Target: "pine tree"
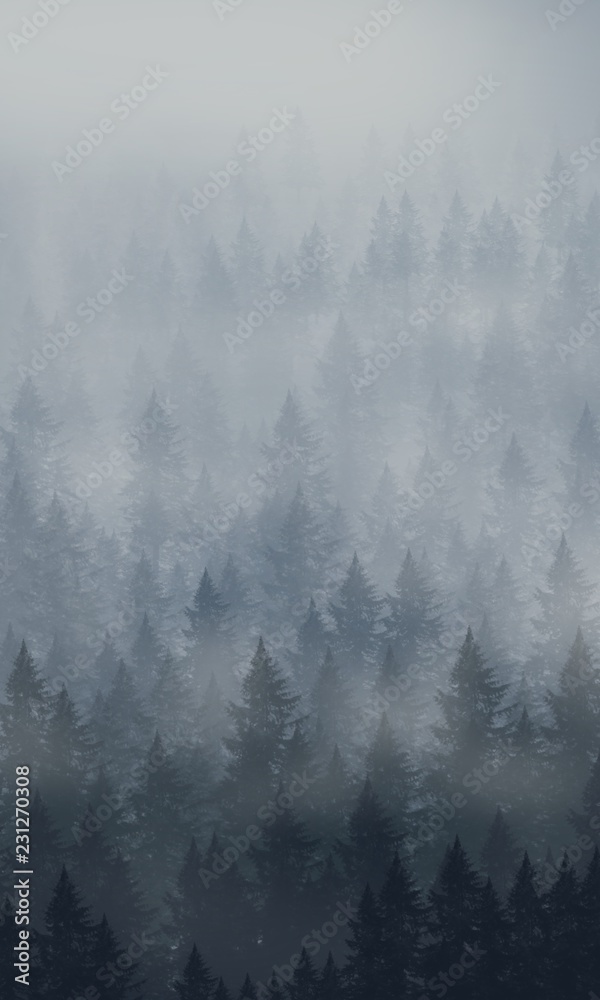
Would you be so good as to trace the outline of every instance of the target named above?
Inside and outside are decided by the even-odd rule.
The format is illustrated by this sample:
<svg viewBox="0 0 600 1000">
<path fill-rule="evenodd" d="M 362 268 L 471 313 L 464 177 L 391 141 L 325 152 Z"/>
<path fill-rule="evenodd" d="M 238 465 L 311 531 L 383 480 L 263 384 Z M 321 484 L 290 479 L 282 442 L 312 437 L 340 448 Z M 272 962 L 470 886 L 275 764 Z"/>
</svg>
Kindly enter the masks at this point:
<svg viewBox="0 0 600 1000">
<path fill-rule="evenodd" d="M 366 769 L 375 792 L 386 811 L 395 818 L 401 830 L 405 833 L 409 818 L 410 808 L 417 789 L 417 774 L 408 753 L 402 749 L 392 730 L 386 712 L 381 715 L 379 726 L 366 754 Z"/>
<path fill-rule="evenodd" d="M 182 980 L 175 980 L 174 987 L 179 1000 L 212 1000 L 216 981 L 200 954 L 195 943 L 183 972 Z"/>
<path fill-rule="evenodd" d="M 184 842 L 189 838 L 189 804 L 188 789 L 165 749 L 159 734 L 157 732 L 146 758 L 143 778 L 139 787 L 131 794 L 130 830 L 129 841 L 135 848 L 136 861 L 144 886 L 152 886 L 153 892 L 151 903 L 160 898 L 160 890 L 164 888 L 164 881 L 176 858 L 181 854 Z"/>
<path fill-rule="evenodd" d="M 342 976 L 335 963 L 331 950 L 319 978 L 318 991 L 319 1000 L 343 1000 L 344 993 Z"/>
<path fill-rule="evenodd" d="M 386 1000 L 389 996 L 383 961 L 382 926 L 382 914 L 376 898 L 368 883 L 361 897 L 356 917 L 350 921 L 351 936 L 348 942 L 349 954 L 347 963 L 343 971 L 345 994 L 349 1000 L 363 1000 L 367 997 L 377 1000 Z"/>
<path fill-rule="evenodd" d="M 544 982 L 543 974 L 545 921 L 542 905 L 535 886 L 535 874 L 527 853 L 525 853 L 522 863 L 517 873 L 508 897 L 508 908 L 511 924 L 510 953 L 510 970 L 508 984 L 510 995 L 520 1000 L 532 997 L 543 990 Z"/>
<path fill-rule="evenodd" d="M 516 869 L 519 853 L 511 830 L 500 807 L 498 807 L 481 852 L 481 862 L 493 885 L 494 889 L 502 898 L 506 897 Z"/>
<path fill-rule="evenodd" d="M 311 876 L 310 869 L 316 862 L 317 841 L 309 836 L 305 824 L 298 818 L 295 808 L 287 802 L 292 799 L 280 783 L 277 793 L 262 812 L 266 813 L 265 820 L 260 839 L 251 846 L 250 855 L 257 871 L 259 896 L 261 903 L 259 921 L 264 942 L 274 954 L 285 954 L 302 936 L 302 931 L 309 916 L 306 910 L 306 886 Z M 281 914 L 284 910 L 289 916 L 282 925 Z"/>
<path fill-rule="evenodd" d="M 322 449 L 322 441 L 300 403 L 289 390 L 273 429 L 271 443 L 262 447 L 264 457 L 274 463 L 278 471 L 276 483 L 282 504 L 291 503 L 300 481 L 307 500 L 318 514 L 326 508 L 329 496 L 329 486 Z"/>
<path fill-rule="evenodd" d="M 185 612 L 189 625 L 186 636 L 190 644 L 188 655 L 190 666 L 194 677 L 206 683 L 212 672 L 226 673 L 231 661 L 231 620 L 228 608 L 205 568 L 194 597 L 192 607 L 186 607 Z"/>
<path fill-rule="evenodd" d="M 473 868 L 457 836 L 452 847 L 448 850 L 440 868 L 434 888 L 430 894 L 430 934 L 433 942 L 424 951 L 421 976 L 426 981 L 440 970 L 447 970 L 466 951 L 472 950 L 478 939 L 478 914 L 481 903 L 481 885 L 479 877 Z M 466 971 L 462 982 L 467 983 L 473 975 L 472 969 Z"/>
<path fill-rule="evenodd" d="M 184 461 L 178 428 L 172 420 L 170 407 L 159 400 L 154 389 L 141 419 L 139 436 L 133 436 L 134 446 L 131 453 L 135 461 L 132 479 L 125 489 L 126 515 L 131 525 L 133 545 L 140 552 L 145 549 L 150 553 L 153 570 L 158 574 L 161 549 L 180 517 L 181 482 L 184 478 Z"/>
<path fill-rule="evenodd" d="M 438 693 L 438 702 L 442 710 L 443 722 L 433 728 L 443 747 L 442 767 L 452 775 L 463 776 L 475 765 L 498 754 L 503 712 L 501 705 L 507 687 L 497 682 L 494 669 L 487 665 L 469 627 L 467 634 L 449 678 L 449 691 Z"/>
<path fill-rule="evenodd" d="M 50 707 L 49 694 L 45 683 L 26 646 L 23 641 L 6 685 L 6 704 L 0 704 L 0 745 L 4 754 L 4 764 L 9 770 L 14 763 L 20 765 L 27 764 L 34 775 L 39 773 L 46 761 L 47 747 L 47 730 Z"/>
<path fill-rule="evenodd" d="M 346 683 L 329 647 L 328 646 L 311 695 L 313 711 L 316 718 L 320 753 L 330 753 L 335 745 L 347 751 L 352 743 L 353 709 L 350 693 Z"/>
<path fill-rule="evenodd" d="M 558 877 L 544 898 L 545 919 L 547 924 L 545 950 L 547 955 L 545 972 L 547 995 L 555 1000 L 575 992 L 580 975 L 579 954 L 581 940 L 578 919 L 580 903 L 579 896 L 579 887 L 575 873 L 565 853 L 558 870 Z"/>
<path fill-rule="evenodd" d="M 506 996 L 510 962 L 508 954 L 509 944 L 509 922 L 503 906 L 490 878 L 481 892 L 481 899 L 476 919 L 476 925 L 478 929 L 478 948 L 476 961 L 470 978 L 474 996 L 484 994 L 490 1000 L 503 1000 Z"/>
<path fill-rule="evenodd" d="M 563 534 L 553 562 L 548 573 L 545 588 L 537 590 L 537 599 L 541 609 L 541 615 L 532 621 L 538 632 L 534 660 L 539 666 L 539 671 L 548 683 L 553 683 L 554 673 L 566 661 L 574 634 L 579 626 L 591 630 L 595 629 L 597 604 L 594 599 L 595 589 L 587 580 L 584 573 L 569 547 Z"/>
<path fill-rule="evenodd" d="M 425 906 L 413 877 L 396 852 L 378 898 L 382 925 L 381 936 L 382 979 L 389 996 L 406 996 L 409 992 L 418 961 L 421 945 L 421 938 L 425 922 Z"/>
<path fill-rule="evenodd" d="M 148 616 L 145 611 L 140 628 L 132 647 L 132 660 L 136 668 L 137 677 L 141 686 L 146 689 L 156 680 L 164 658 L 164 651 L 149 620 Z"/>
<path fill-rule="evenodd" d="M 336 840 L 335 852 L 341 859 L 346 876 L 350 884 L 357 890 L 368 881 L 375 885 L 380 884 L 390 864 L 397 844 L 400 838 L 394 827 L 392 819 L 388 816 L 374 791 L 369 778 L 367 778 L 347 825 L 346 841 Z"/>
<path fill-rule="evenodd" d="M 42 995 L 66 997 L 80 995 L 94 980 L 97 968 L 94 964 L 95 933 L 88 909 L 83 903 L 64 866 L 46 913 L 46 933 L 40 939 L 40 981 Z"/>
<path fill-rule="evenodd" d="M 96 974 L 96 980 L 101 982 L 104 989 L 104 996 L 109 1000 L 143 1000 L 143 987 L 144 983 L 139 974 L 137 964 L 132 962 L 130 955 L 121 948 L 105 915 L 95 929 L 91 951 L 91 962 Z"/>
<path fill-rule="evenodd" d="M 311 596 L 307 614 L 298 630 L 296 645 L 297 650 L 292 657 L 299 686 L 301 690 L 306 691 L 316 679 L 331 639 L 331 634 L 325 624 L 322 614 L 318 609 L 313 598 Z"/>
<path fill-rule="evenodd" d="M 232 265 L 231 269 L 235 286 L 236 300 L 240 309 L 245 312 L 249 309 L 253 299 L 258 298 L 263 294 L 266 283 L 263 255 L 259 242 L 244 217 L 232 248 Z"/>
<path fill-rule="evenodd" d="M 387 595 L 391 611 L 385 620 L 386 636 L 396 655 L 404 662 L 413 662 L 418 653 L 423 647 L 436 642 L 441 633 L 442 625 L 440 613 L 440 603 L 437 599 L 434 591 L 425 580 L 422 570 L 418 567 L 409 548 L 395 585 L 395 595 Z"/>
<path fill-rule="evenodd" d="M 600 744 L 600 673 L 591 650 L 584 639 L 582 631 L 578 628 L 576 638 L 569 652 L 568 658 L 559 678 L 558 692 L 548 692 L 547 701 L 551 714 L 552 722 L 548 736 L 561 749 L 563 762 L 577 773 L 586 766 Z"/>
<path fill-rule="evenodd" d="M 584 984 L 597 983 L 600 975 L 600 957 L 597 946 L 597 931 L 600 921 L 600 852 L 596 846 L 591 860 L 581 884 L 579 903 L 579 925 L 580 941 L 578 949 L 580 982 Z"/>
<path fill-rule="evenodd" d="M 512 559 L 521 559 L 525 543 L 534 536 L 536 509 L 536 505 L 539 495 L 539 484 L 514 432 L 495 481 L 488 491 L 493 507 L 493 522 L 496 530 L 502 540 L 502 546 Z"/>
<path fill-rule="evenodd" d="M 64 686 L 55 699 L 47 724 L 47 756 L 44 762 L 42 782 L 45 794 L 57 818 L 66 824 L 73 820 L 82 803 L 81 796 L 96 763 L 100 747 L 89 728 L 81 719 L 80 715 Z"/>
<path fill-rule="evenodd" d="M 351 677 L 360 678 L 374 662 L 382 643 L 379 622 L 383 601 L 377 595 L 375 587 L 368 578 L 355 552 L 346 577 L 340 588 L 336 603 L 330 604 L 330 612 L 335 622 L 337 633 L 335 646 L 338 657 Z"/>
<path fill-rule="evenodd" d="M 249 669 L 241 684 L 241 705 L 230 703 L 229 710 L 235 733 L 224 741 L 230 756 L 227 768 L 224 791 L 243 815 L 246 808 L 251 812 L 253 805 L 264 803 L 273 793 L 275 782 L 284 762 L 286 744 L 293 714 L 299 699 L 290 693 L 287 682 L 276 663 L 268 654 L 261 638 Z"/>
<path fill-rule="evenodd" d="M 115 674 L 107 694 L 98 710 L 93 711 L 90 722 L 93 731 L 103 745 L 104 760 L 119 777 L 129 777 L 133 765 L 138 762 L 139 746 L 149 738 L 150 730 L 150 720 L 124 662 L 120 660 Z"/>
<path fill-rule="evenodd" d="M 66 861 L 67 852 L 61 835 L 47 807 L 37 788 L 32 799 L 30 814 L 30 825 L 29 838 L 30 856 L 34 864 L 36 892 L 31 897 L 31 907 L 30 911 L 32 926 L 39 931 L 43 931 L 45 914 L 56 885 L 57 877 Z"/>
<path fill-rule="evenodd" d="M 295 967 L 293 977 L 287 988 L 287 992 L 292 1000 L 320 1000 L 319 987 L 319 977 L 309 956 L 307 950 L 303 946 L 300 956 L 299 964 Z"/>
</svg>

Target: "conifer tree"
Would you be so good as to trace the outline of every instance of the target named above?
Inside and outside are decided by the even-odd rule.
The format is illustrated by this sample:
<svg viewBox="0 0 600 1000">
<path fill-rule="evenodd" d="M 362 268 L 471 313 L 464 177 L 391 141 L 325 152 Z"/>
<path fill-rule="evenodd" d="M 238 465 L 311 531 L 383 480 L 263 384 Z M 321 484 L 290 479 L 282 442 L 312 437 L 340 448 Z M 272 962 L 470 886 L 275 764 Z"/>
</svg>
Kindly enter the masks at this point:
<svg viewBox="0 0 600 1000">
<path fill-rule="evenodd" d="M 348 820 L 345 840 L 337 839 L 334 852 L 340 857 L 348 882 L 356 889 L 368 882 L 378 886 L 382 881 L 391 861 L 400 837 L 394 827 L 393 821 L 385 811 L 370 782 L 367 777 L 356 805 Z"/>
<path fill-rule="evenodd" d="M 0 745 L 4 754 L 4 763 L 7 768 L 11 767 L 13 761 L 20 765 L 28 764 L 33 774 L 39 774 L 46 761 L 48 720 L 51 708 L 47 687 L 23 640 L 12 671 L 6 685 L 6 704 L 0 704 Z"/>
<path fill-rule="evenodd" d="M 183 971 L 182 978 L 175 981 L 174 986 L 178 1000 L 212 1000 L 216 980 L 201 956 L 195 943 Z"/>
<path fill-rule="evenodd" d="M 232 653 L 231 648 L 232 626 L 229 610 L 212 580 L 206 568 L 193 598 L 193 605 L 184 609 L 189 624 L 186 633 L 189 644 L 188 658 L 194 678 L 206 683 L 213 671 L 226 675 L 231 662 Z"/>
<path fill-rule="evenodd" d="M 435 592 L 425 579 L 422 571 L 416 563 L 409 548 L 395 585 L 395 595 L 388 595 L 390 612 L 385 621 L 387 639 L 398 658 L 407 663 L 413 662 L 419 650 L 429 644 L 435 643 L 441 632 L 440 602 L 436 600 Z"/>
<path fill-rule="evenodd" d="M 554 671 L 565 663 L 573 640 L 573 635 L 580 626 L 588 631 L 595 628 L 597 616 L 597 605 L 594 586 L 588 583 L 585 574 L 570 548 L 563 534 L 548 574 L 544 588 L 537 591 L 537 599 L 542 613 L 532 621 L 538 633 L 534 655 L 534 662 L 542 676 L 551 684 L 554 680 Z"/>
<path fill-rule="evenodd" d="M 64 866 L 46 913 L 46 932 L 40 939 L 40 981 L 42 995 L 66 997 L 82 993 L 94 980 L 97 969 L 94 963 L 95 932 L 88 907 L 83 904 L 79 892 L 72 882 Z"/>
<path fill-rule="evenodd" d="M 360 563 L 355 552 L 351 563 L 336 600 L 330 604 L 330 612 L 335 622 L 337 633 L 335 647 L 340 662 L 344 664 L 350 677 L 360 678 L 374 662 L 382 643 L 379 621 L 383 603 Z"/>
<path fill-rule="evenodd" d="M 484 869 L 488 875 L 495 891 L 500 898 L 505 898 L 512 882 L 520 853 L 515 843 L 514 837 L 502 810 L 498 807 L 481 852 L 481 861 Z"/>
<path fill-rule="evenodd" d="M 441 708 L 443 721 L 433 729 L 443 748 L 442 767 L 452 775 L 462 776 L 478 763 L 498 754 L 503 714 L 501 706 L 506 688 L 497 681 L 494 668 L 487 665 L 469 627 L 467 634 L 449 678 L 449 691 L 438 693 L 438 702 Z"/>
<path fill-rule="evenodd" d="M 286 744 L 289 737 L 293 714 L 300 698 L 291 694 L 286 680 L 276 663 L 267 652 L 262 637 L 241 686 L 241 705 L 230 703 L 229 710 L 234 730 L 233 735 L 224 741 L 229 754 L 224 792 L 241 812 L 263 803 L 272 795 L 277 777 L 284 763 Z"/>
</svg>

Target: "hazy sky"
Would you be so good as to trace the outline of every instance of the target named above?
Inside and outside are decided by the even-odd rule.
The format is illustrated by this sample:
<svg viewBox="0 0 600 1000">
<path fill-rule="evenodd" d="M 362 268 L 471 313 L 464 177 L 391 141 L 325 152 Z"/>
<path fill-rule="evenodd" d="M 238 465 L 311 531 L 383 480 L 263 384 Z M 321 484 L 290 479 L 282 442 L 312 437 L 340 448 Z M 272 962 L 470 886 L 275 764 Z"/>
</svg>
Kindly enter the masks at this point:
<svg viewBox="0 0 600 1000">
<path fill-rule="evenodd" d="M 372 122 L 392 141 L 399 139 L 410 122 L 417 134 L 428 134 L 448 106 L 470 94 L 480 74 L 494 73 L 503 85 L 471 131 L 473 142 L 512 143 L 519 133 L 531 138 L 555 128 L 566 144 L 590 138 L 590 94 L 597 92 L 600 74 L 597 57 L 600 17 L 598 5 L 588 0 L 553 31 L 544 12 L 559 6 L 549 0 L 454 0 L 404 0 L 404 8 L 370 45 L 348 63 L 339 44 L 352 41 L 355 27 L 371 19 L 370 10 L 385 6 L 356 0 L 244 0 L 220 18 L 210 0 L 71 0 L 28 44 L 15 53 L 7 35 L 21 30 L 23 17 L 41 11 L 35 0 L 3 0 L 0 16 L 3 138 L 9 156 L 51 159 L 105 115 L 116 96 L 140 83 L 146 64 L 158 64 L 171 75 L 106 145 L 105 156 L 116 157 L 148 140 L 168 157 L 232 139 L 241 125 L 260 128 L 274 105 L 300 105 L 318 136 L 338 148 L 361 143 Z"/>
</svg>

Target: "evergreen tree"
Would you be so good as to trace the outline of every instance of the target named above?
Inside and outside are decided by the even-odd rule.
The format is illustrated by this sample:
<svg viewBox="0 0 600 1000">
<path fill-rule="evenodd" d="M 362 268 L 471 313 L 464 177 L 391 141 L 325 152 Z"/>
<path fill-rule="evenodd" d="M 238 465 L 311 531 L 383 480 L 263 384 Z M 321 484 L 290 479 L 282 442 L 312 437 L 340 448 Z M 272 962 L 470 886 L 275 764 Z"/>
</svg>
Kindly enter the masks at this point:
<svg viewBox="0 0 600 1000">
<path fill-rule="evenodd" d="M 349 1000 L 363 1000 L 367 997 L 377 1000 L 387 1000 L 389 995 L 383 960 L 382 931 L 382 915 L 376 898 L 368 883 L 360 900 L 356 918 L 350 921 L 351 936 L 348 942 L 349 953 L 347 963 L 343 971 L 345 994 Z"/>
<path fill-rule="evenodd" d="M 575 640 L 571 647 L 567 661 L 559 677 L 558 692 L 549 692 L 547 698 L 552 720 L 549 736 L 562 752 L 564 763 L 577 773 L 587 766 L 592 755 L 600 744 L 600 673 L 591 650 L 584 640 L 582 630 L 578 628 Z"/>
<path fill-rule="evenodd" d="M 347 825 L 346 840 L 337 839 L 335 846 L 336 853 L 341 859 L 346 877 L 351 886 L 358 888 L 368 882 L 378 885 L 382 882 L 385 873 L 389 867 L 397 844 L 400 838 L 394 827 L 392 819 L 388 816 L 374 791 L 369 778 L 367 778 Z"/>
<path fill-rule="evenodd" d="M 6 686 L 6 704 L 0 704 L 0 743 L 4 756 L 4 764 L 7 769 L 14 769 L 13 765 L 28 765 L 32 774 L 39 774 L 46 761 L 48 720 L 51 708 L 47 687 L 23 640 Z"/>
<path fill-rule="evenodd" d="M 441 632 L 440 602 L 436 600 L 435 592 L 427 583 L 421 570 L 417 565 L 409 548 L 395 585 L 395 595 L 387 595 L 391 611 L 385 621 L 387 639 L 398 657 L 407 662 L 412 662 L 422 647 L 436 642 Z"/>
<path fill-rule="evenodd" d="M 481 862 L 492 883 L 495 891 L 501 897 L 506 897 L 516 869 L 519 855 L 519 851 L 515 844 L 514 838 L 511 830 L 500 807 L 498 807 L 481 852 Z"/>
<path fill-rule="evenodd" d="M 231 660 L 231 622 L 228 608 L 205 568 L 193 600 L 193 605 L 184 609 L 189 624 L 186 635 L 190 645 L 188 656 L 193 675 L 196 679 L 207 682 L 211 673 L 215 671 L 222 674 L 227 671 Z"/>
<path fill-rule="evenodd" d="M 382 716 L 376 733 L 368 749 L 366 757 L 366 769 L 375 792 L 387 812 L 395 817 L 401 830 L 405 831 L 409 820 L 409 814 L 417 785 L 417 774 L 407 752 L 402 750 L 392 730 L 386 712 Z"/>
<path fill-rule="evenodd" d="M 548 684 L 554 681 L 554 671 L 566 661 L 572 641 L 572 636 L 580 626 L 590 630 L 595 629 L 597 604 L 594 600 L 595 587 L 587 582 L 585 575 L 567 543 L 563 534 L 553 562 L 548 573 L 545 588 L 537 590 L 537 600 L 541 608 L 541 615 L 532 621 L 538 633 L 534 657 L 539 672 Z"/>
<path fill-rule="evenodd" d="M 224 791 L 243 815 L 246 808 L 251 812 L 253 804 L 262 804 L 272 795 L 275 782 L 284 762 L 286 745 L 294 711 L 300 699 L 290 693 L 287 682 L 276 663 L 268 654 L 261 638 L 249 669 L 241 684 L 241 705 L 230 704 L 229 711 L 235 733 L 224 741 L 230 756 L 228 763 Z"/>
<path fill-rule="evenodd" d="M 346 576 L 340 588 L 336 603 L 330 604 L 330 612 L 337 628 L 336 649 L 339 658 L 352 678 L 361 678 L 367 668 L 373 664 L 381 643 L 379 620 L 383 601 L 377 595 L 375 587 L 368 578 L 358 559 L 356 552 Z"/>
<path fill-rule="evenodd" d="M 522 863 L 517 873 L 508 897 L 508 909 L 511 923 L 510 946 L 510 971 L 508 981 L 509 994 L 520 1000 L 541 994 L 544 987 L 544 944 L 545 920 L 541 901 L 536 890 L 535 874 L 527 853 L 525 853 Z"/>
<path fill-rule="evenodd" d="M 212 1000 L 216 980 L 205 963 L 194 943 L 191 953 L 183 971 L 182 980 L 175 980 L 174 987 L 179 1000 Z"/>
<path fill-rule="evenodd" d="M 94 964 L 95 933 L 89 910 L 82 901 L 64 866 L 46 913 L 46 932 L 40 939 L 40 976 L 41 995 L 67 997 L 82 994 L 94 980 L 97 968 Z"/>
<path fill-rule="evenodd" d="M 421 946 L 421 939 L 425 921 L 425 906 L 414 879 L 396 853 L 387 874 L 378 899 L 382 925 L 381 930 L 381 951 L 383 984 L 388 996 L 404 996 L 409 994 L 418 962 Z"/>
<path fill-rule="evenodd" d="M 507 686 L 497 683 L 494 669 L 487 665 L 469 627 L 467 634 L 449 678 L 449 691 L 438 693 L 438 702 L 442 710 L 443 722 L 433 728 L 443 747 L 442 767 L 452 775 L 461 777 L 477 764 L 498 755 L 503 710 L 501 706 Z"/>
</svg>

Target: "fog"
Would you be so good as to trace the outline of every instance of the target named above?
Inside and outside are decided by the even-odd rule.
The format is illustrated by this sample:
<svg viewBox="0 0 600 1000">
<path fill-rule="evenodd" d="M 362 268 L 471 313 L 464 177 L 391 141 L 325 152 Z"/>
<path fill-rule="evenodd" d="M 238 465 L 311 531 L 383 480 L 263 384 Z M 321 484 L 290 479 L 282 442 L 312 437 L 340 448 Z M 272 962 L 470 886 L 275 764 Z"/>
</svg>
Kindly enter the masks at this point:
<svg viewBox="0 0 600 1000">
<path fill-rule="evenodd" d="M 4 1 L 0 15 L 0 126 L 0 858 L 0 974 L 13 946 L 14 768 L 27 768 L 40 864 L 31 920 L 36 935 L 31 996 L 99 997 L 87 991 L 143 931 L 153 940 L 110 996 L 118 999 L 417 1000 L 461 979 L 462 996 L 587 997 L 597 984 L 595 963 L 600 727 L 599 617 L 600 405 L 600 133 L 597 5 L 589 2 L 392 0 L 387 5 L 313 0 Z M 74 967 L 63 953 L 67 921 L 83 958 Z M 483 940 L 490 961 L 462 963 Z M 575 940 L 563 949 L 565 921 L 576 921 Z"/>
</svg>

